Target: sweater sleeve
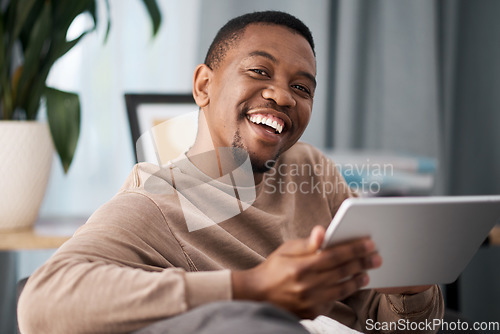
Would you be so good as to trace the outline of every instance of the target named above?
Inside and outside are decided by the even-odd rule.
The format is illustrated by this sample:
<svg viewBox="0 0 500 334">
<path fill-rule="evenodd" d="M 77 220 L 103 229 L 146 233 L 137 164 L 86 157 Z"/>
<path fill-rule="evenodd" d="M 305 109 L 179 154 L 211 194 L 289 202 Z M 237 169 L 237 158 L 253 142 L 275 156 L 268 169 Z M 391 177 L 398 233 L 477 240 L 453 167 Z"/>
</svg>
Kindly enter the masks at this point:
<svg viewBox="0 0 500 334">
<path fill-rule="evenodd" d="M 230 271 L 226 270 L 207 272 L 191 272 L 181 245 L 169 231 L 161 211 L 149 198 L 139 193 L 122 192 L 94 213 L 87 223 L 76 232 L 74 236 L 59 249 L 54 256 L 31 276 L 19 300 L 18 313 L 19 323 L 22 333 L 121 333 L 130 332 L 158 320 L 182 313 L 198 305 L 212 301 L 231 299 Z"/>
</svg>

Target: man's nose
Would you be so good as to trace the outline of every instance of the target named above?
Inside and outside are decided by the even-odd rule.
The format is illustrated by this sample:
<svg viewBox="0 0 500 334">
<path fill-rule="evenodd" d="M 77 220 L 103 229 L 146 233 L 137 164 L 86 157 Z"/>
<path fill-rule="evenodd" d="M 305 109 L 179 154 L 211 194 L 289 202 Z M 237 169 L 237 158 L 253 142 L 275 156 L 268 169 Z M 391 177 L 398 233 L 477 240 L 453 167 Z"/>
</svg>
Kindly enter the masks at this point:
<svg viewBox="0 0 500 334">
<path fill-rule="evenodd" d="M 262 90 L 262 97 L 267 100 L 273 100 L 277 105 L 287 107 L 295 107 L 296 101 L 293 96 L 288 87 L 287 88 L 281 87 L 278 85 L 271 85 Z"/>
</svg>

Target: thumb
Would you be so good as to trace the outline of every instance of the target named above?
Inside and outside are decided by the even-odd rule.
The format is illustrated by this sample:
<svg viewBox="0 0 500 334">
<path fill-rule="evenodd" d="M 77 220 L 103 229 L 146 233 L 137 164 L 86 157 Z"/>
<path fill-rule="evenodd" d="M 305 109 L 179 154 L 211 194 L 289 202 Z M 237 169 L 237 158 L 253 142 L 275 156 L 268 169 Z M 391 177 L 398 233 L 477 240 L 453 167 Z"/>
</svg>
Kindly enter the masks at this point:
<svg viewBox="0 0 500 334">
<path fill-rule="evenodd" d="M 309 237 L 302 239 L 291 240 L 286 242 L 280 247 L 278 248 L 277 253 L 280 253 L 282 255 L 295 256 L 315 253 L 321 246 L 325 235 L 325 229 L 320 226 L 315 226 L 310 233 Z"/>
<path fill-rule="evenodd" d="M 312 230 L 308 239 L 308 249 L 312 252 L 319 250 L 323 242 L 325 235 L 326 231 L 325 231 L 324 227 L 317 225 Z"/>
</svg>

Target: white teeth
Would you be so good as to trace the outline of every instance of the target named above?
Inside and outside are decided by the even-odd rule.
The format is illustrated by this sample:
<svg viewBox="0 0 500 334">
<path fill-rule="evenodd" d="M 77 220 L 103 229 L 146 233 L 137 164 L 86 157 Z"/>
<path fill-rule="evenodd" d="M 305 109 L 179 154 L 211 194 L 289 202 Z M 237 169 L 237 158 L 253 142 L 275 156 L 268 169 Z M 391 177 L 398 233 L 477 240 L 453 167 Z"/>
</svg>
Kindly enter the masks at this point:
<svg viewBox="0 0 500 334">
<path fill-rule="evenodd" d="M 283 129 L 284 126 L 280 124 L 275 120 L 274 121 L 270 118 L 264 117 L 266 116 L 256 115 L 251 115 L 253 116 L 247 115 L 247 119 L 251 121 L 252 123 L 257 124 L 262 124 L 271 127 L 276 130 L 276 132 L 280 133 L 284 130 Z"/>
</svg>

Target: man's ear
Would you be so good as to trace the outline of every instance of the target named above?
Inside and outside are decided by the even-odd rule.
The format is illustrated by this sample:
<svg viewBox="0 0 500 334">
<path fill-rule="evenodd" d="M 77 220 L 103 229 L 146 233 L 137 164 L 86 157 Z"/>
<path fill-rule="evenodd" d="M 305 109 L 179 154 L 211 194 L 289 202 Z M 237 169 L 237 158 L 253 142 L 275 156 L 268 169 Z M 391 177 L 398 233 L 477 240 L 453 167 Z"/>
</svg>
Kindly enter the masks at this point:
<svg viewBox="0 0 500 334">
<path fill-rule="evenodd" d="M 197 104 L 201 109 L 209 104 L 210 100 L 208 92 L 208 88 L 211 82 L 213 72 L 206 64 L 201 64 L 196 67 L 194 74 L 193 83 L 193 96 Z"/>
</svg>

